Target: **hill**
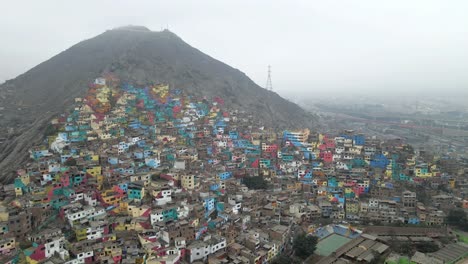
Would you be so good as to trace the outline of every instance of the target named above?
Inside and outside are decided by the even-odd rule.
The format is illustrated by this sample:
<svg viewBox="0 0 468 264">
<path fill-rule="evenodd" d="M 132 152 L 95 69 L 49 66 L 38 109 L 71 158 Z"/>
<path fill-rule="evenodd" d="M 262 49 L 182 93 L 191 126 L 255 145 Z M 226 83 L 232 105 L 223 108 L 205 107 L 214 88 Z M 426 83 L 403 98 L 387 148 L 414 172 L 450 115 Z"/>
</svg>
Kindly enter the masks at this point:
<svg viewBox="0 0 468 264">
<path fill-rule="evenodd" d="M 228 107 L 252 113 L 259 124 L 275 128 L 288 127 L 311 127 L 317 118 L 307 113 L 297 105 L 284 99 L 274 92 L 263 89 L 257 85 L 242 72 L 211 57 L 192 47 L 170 31 L 154 32 L 139 26 L 129 26 L 106 31 L 98 36 L 81 42 L 53 57 L 12 80 L 8 80 L 0 86 L 0 146 L 0 178 L 6 180 L 12 178 L 17 167 L 27 161 L 27 152 L 30 147 L 40 141 L 50 119 L 54 116 L 70 108 L 75 97 L 83 96 L 89 82 L 104 72 L 114 72 L 123 80 L 141 85 L 149 83 L 167 83 L 174 87 L 186 89 L 188 93 L 210 96 L 221 96 Z"/>
</svg>

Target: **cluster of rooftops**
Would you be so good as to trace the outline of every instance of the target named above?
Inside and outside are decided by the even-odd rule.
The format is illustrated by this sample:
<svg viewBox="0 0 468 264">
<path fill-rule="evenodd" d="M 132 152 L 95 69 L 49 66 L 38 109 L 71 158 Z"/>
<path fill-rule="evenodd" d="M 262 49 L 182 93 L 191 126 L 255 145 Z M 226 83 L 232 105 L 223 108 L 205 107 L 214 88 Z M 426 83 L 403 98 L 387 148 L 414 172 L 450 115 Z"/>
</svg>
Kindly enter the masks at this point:
<svg viewBox="0 0 468 264">
<path fill-rule="evenodd" d="M 74 108 L 51 121 L 44 143 L 30 150 L 30 163 L 18 170 L 14 183 L 3 186 L 0 210 L 0 256 L 8 263 L 17 263 L 23 258 L 29 263 L 151 263 L 191 263 L 199 261 L 214 263 L 269 263 L 282 252 L 289 250 L 297 225 L 313 235 L 323 235 L 327 228 L 319 227 L 316 221 L 323 218 L 341 221 L 442 225 L 446 209 L 454 206 L 454 195 L 438 195 L 436 204 L 428 206 L 418 201 L 416 193 L 406 190 L 405 184 L 417 185 L 425 183 L 444 184 L 455 189 L 456 177 L 447 174 L 431 160 L 425 159 L 400 140 L 380 140 L 350 131 L 337 135 L 313 133 L 308 129 L 276 131 L 264 127 L 250 114 L 240 109 L 230 109 L 220 97 L 196 97 L 165 85 L 134 86 L 120 81 L 116 75 L 107 74 L 91 83 L 85 97 L 75 99 Z M 348 228 L 335 226 L 334 233 L 348 233 Z M 346 235 L 353 239 L 362 235 L 354 231 Z M 246 178 L 258 181 L 258 186 L 247 183 Z"/>
</svg>

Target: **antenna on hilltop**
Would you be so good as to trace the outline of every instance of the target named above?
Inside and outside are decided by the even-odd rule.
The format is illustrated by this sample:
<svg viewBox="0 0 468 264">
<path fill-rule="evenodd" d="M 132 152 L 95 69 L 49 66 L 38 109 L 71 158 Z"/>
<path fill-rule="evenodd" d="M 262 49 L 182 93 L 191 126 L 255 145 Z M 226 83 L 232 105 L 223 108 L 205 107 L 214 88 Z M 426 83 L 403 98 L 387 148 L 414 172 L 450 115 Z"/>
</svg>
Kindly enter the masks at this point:
<svg viewBox="0 0 468 264">
<path fill-rule="evenodd" d="M 266 84 L 265 89 L 272 91 L 273 90 L 271 78 L 271 67 L 269 64 L 268 69 L 268 75 Z"/>
</svg>

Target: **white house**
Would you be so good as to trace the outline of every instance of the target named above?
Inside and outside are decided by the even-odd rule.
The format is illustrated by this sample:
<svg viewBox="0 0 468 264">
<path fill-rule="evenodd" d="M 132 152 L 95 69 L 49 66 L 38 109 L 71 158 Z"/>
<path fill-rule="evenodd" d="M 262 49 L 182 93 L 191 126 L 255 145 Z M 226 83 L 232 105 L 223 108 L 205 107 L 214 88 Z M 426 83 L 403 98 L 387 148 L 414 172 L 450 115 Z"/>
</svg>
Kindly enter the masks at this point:
<svg viewBox="0 0 468 264">
<path fill-rule="evenodd" d="M 209 255 L 215 253 L 220 250 L 225 249 L 227 245 L 226 238 L 219 236 L 207 236 L 202 243 L 202 241 L 196 241 L 191 244 L 187 247 L 189 259 L 190 264 L 195 261 L 204 259 Z"/>
<path fill-rule="evenodd" d="M 45 257 L 48 258 L 52 257 L 55 253 L 58 253 L 63 260 L 69 256 L 69 252 L 65 249 L 64 250 L 65 239 L 62 235 L 61 237 L 57 237 L 52 239 L 49 239 L 45 244 Z"/>
<path fill-rule="evenodd" d="M 155 201 L 156 205 L 164 205 L 172 201 L 172 190 L 168 189 L 170 190 L 163 190 L 156 192 L 152 193 L 155 197 Z"/>
</svg>

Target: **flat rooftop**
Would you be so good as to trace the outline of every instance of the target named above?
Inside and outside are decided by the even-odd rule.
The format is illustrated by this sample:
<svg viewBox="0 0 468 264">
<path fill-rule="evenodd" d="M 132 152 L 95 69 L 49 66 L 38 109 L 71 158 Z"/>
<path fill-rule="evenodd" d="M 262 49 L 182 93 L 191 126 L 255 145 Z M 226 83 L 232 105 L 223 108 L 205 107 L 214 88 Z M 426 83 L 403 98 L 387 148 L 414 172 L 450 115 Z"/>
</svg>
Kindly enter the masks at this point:
<svg viewBox="0 0 468 264">
<path fill-rule="evenodd" d="M 331 235 L 319 241 L 317 245 L 317 250 L 316 248 L 315 254 L 317 254 L 323 256 L 329 256 L 339 248 L 347 243 L 352 240 L 352 239 L 336 234 L 331 234 Z"/>
</svg>

